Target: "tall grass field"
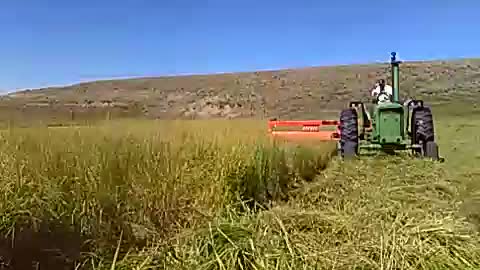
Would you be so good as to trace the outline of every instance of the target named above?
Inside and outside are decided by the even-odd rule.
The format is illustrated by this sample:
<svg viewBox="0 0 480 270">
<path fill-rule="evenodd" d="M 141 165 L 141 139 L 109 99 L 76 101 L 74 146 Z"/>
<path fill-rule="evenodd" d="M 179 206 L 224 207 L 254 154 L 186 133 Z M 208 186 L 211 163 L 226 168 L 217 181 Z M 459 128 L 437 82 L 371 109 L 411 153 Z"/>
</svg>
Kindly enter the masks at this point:
<svg viewBox="0 0 480 270">
<path fill-rule="evenodd" d="M 0 269 L 324 269 L 478 269 L 480 265 L 480 239 L 477 226 L 480 222 L 479 194 L 480 154 L 472 145 L 480 145 L 478 120 L 444 118 L 437 127 L 441 153 L 448 159 L 445 164 L 416 159 L 406 155 L 369 157 L 344 162 L 335 156 L 335 142 L 295 144 L 271 141 L 266 134 L 266 122 L 252 120 L 164 121 L 112 121 L 84 127 L 50 128 L 22 128 L 5 130 L 0 133 L 0 212 Z"/>
</svg>

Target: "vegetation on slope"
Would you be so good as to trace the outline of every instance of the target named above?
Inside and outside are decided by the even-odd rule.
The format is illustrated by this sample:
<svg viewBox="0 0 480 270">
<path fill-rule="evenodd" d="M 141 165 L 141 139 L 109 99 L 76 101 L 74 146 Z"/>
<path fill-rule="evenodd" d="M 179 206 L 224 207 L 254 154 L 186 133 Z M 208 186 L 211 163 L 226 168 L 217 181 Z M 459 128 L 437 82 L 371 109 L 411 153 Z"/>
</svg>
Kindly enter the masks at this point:
<svg viewBox="0 0 480 270">
<path fill-rule="evenodd" d="M 95 119 L 135 117 L 150 118 L 215 118 L 264 117 L 296 118 L 301 117 L 316 118 L 327 112 L 341 108 L 351 99 L 362 99 L 368 96 L 376 80 L 390 77 L 389 64 L 377 64 L 323 67 L 242 73 L 211 75 L 151 78 L 89 82 L 61 88 L 50 88 L 14 93 L 0 100 L 0 123 L 9 120 L 16 122 L 34 122 L 39 120 L 51 123 L 70 121 L 83 121 Z M 469 104 L 476 103 L 480 95 L 480 59 L 465 59 L 452 61 L 406 62 L 401 67 L 401 97 L 415 97 L 442 103 L 457 101 Z"/>
</svg>

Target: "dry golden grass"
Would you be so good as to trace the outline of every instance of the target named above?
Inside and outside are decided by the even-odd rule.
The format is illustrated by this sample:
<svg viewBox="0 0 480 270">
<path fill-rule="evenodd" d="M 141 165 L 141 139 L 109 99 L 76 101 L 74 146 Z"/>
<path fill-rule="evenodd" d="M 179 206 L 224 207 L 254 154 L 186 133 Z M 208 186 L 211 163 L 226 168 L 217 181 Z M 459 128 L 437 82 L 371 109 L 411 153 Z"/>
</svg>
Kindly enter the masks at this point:
<svg viewBox="0 0 480 270">
<path fill-rule="evenodd" d="M 79 247 L 68 247 L 103 254 L 102 260 L 110 260 L 121 236 L 120 250 L 122 254 L 131 248 L 138 249 L 156 244 L 171 245 L 179 232 L 204 226 L 225 210 L 236 203 L 254 201 L 263 207 L 286 197 L 290 189 L 300 181 L 310 181 L 320 171 L 324 169 L 334 147 L 329 145 L 311 152 L 300 147 L 284 147 L 276 145 L 266 136 L 266 127 L 255 121 L 154 121 L 137 122 L 122 121 L 105 123 L 90 127 L 11 129 L 0 134 L 0 174 L 2 179 L 0 207 L 3 217 L 0 226 L 3 234 L 9 237 L 17 236 L 22 228 L 51 231 L 50 237 L 61 237 L 55 235 L 59 228 L 77 236 Z"/>
<path fill-rule="evenodd" d="M 478 196 L 480 187 L 475 180 L 479 173 L 471 169 L 478 154 L 470 151 L 472 143 L 478 143 L 478 136 L 465 136 L 452 145 L 451 138 L 458 138 L 459 129 L 473 135 L 480 126 L 479 122 L 450 118 L 437 125 L 441 149 L 447 158 L 445 165 L 412 159 L 407 156 L 367 158 L 346 162 L 333 158 L 335 143 L 304 144 L 274 143 L 266 135 L 266 123 L 254 120 L 214 121 L 111 121 L 88 127 L 12 129 L 0 132 L 0 190 L 1 232 L 6 239 L 0 242 L 0 256 L 20 270 L 22 262 L 28 264 L 35 260 L 49 269 L 73 268 L 74 262 L 82 269 L 475 269 L 480 266 L 480 238 L 478 234 Z M 60 250 L 68 260 L 56 254 L 51 250 Z M 468 175 L 459 164 L 468 164 Z"/>
</svg>

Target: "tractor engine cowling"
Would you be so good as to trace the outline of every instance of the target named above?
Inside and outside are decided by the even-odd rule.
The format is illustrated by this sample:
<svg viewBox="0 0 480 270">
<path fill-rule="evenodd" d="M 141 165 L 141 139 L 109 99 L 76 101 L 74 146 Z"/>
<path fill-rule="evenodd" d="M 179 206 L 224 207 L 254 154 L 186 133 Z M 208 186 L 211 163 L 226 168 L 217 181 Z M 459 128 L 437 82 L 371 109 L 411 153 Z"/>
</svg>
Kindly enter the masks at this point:
<svg viewBox="0 0 480 270">
<path fill-rule="evenodd" d="M 404 109 L 403 105 L 396 103 L 387 103 L 385 104 L 380 104 L 376 107 L 375 120 L 374 136 L 374 140 L 382 144 L 397 144 L 402 143 L 405 137 Z"/>
</svg>

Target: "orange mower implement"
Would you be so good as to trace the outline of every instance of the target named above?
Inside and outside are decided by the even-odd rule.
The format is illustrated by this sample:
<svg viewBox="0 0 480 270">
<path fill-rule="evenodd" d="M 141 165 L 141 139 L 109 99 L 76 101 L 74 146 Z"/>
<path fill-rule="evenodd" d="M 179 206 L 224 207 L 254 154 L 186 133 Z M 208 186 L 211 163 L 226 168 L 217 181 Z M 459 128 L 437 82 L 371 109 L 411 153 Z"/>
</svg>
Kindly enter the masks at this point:
<svg viewBox="0 0 480 270">
<path fill-rule="evenodd" d="M 281 121 L 275 119 L 268 122 L 268 131 L 271 137 L 283 139 L 290 141 L 315 140 L 318 141 L 337 141 L 340 139 L 339 120 L 285 120 Z M 329 129 L 331 130 L 324 130 Z"/>
</svg>

